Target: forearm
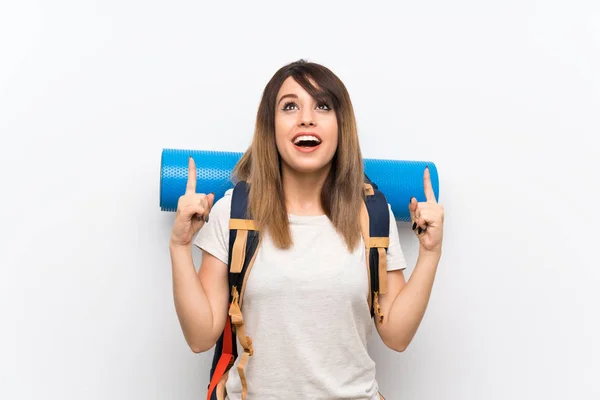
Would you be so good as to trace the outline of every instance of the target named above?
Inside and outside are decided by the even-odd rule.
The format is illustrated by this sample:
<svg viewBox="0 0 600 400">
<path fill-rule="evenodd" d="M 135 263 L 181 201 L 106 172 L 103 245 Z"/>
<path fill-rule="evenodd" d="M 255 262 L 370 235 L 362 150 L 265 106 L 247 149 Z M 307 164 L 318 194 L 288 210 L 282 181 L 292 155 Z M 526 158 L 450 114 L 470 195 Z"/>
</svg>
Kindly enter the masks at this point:
<svg viewBox="0 0 600 400">
<path fill-rule="evenodd" d="M 185 338 L 191 349 L 195 352 L 205 351 L 212 346 L 211 335 L 213 323 L 213 316 L 209 301 L 203 289 L 199 278 L 194 267 L 192 255 L 190 248 L 170 244 L 170 253 L 172 264 L 172 273 L 174 301 L 177 315 Z"/>
<path fill-rule="evenodd" d="M 438 264 L 441 257 L 441 252 L 430 252 L 421 248 L 419 252 L 419 256 L 414 270 L 405 286 L 400 291 L 394 300 L 391 306 L 388 317 L 386 329 L 389 333 L 390 342 L 389 346 L 400 351 L 404 350 L 412 340 L 423 318 L 429 301 Z"/>
</svg>

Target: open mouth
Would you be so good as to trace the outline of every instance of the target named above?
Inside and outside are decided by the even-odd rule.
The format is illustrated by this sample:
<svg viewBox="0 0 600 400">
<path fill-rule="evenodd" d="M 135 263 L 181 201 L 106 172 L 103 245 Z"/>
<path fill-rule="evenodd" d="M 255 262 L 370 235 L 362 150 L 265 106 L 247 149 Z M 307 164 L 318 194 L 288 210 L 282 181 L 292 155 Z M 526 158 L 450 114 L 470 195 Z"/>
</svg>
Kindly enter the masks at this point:
<svg viewBox="0 0 600 400">
<path fill-rule="evenodd" d="M 303 148 L 313 148 L 321 144 L 321 140 L 317 136 L 311 135 L 300 135 L 296 137 L 295 137 L 293 141 L 294 145 Z"/>
</svg>

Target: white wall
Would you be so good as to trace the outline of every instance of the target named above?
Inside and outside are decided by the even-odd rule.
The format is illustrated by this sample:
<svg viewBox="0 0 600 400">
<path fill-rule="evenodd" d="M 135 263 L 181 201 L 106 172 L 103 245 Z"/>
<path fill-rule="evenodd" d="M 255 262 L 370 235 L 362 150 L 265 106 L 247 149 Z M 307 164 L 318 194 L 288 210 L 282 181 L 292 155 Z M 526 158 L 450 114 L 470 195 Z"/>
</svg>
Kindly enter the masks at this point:
<svg viewBox="0 0 600 400">
<path fill-rule="evenodd" d="M 203 399 L 211 354 L 194 355 L 185 344 L 173 307 L 168 242 L 173 215 L 159 211 L 159 164 L 162 147 L 243 151 L 249 143 L 261 90 L 278 67 L 302 57 L 328 65 L 347 85 L 356 108 L 364 154 L 373 158 L 435 160 L 441 175 L 441 199 L 446 211 L 444 251 L 430 306 L 415 340 L 405 354 L 388 351 L 375 339 L 372 344 L 382 389 L 390 400 L 600 399 L 600 359 L 598 228 L 600 101 L 600 7 L 596 1 L 417 2 L 351 6 L 343 2 L 246 2 L 234 6 L 229 2 L 61 1 L 4 1 L 0 7 L 0 166 L 2 185 L 0 201 L 0 399 Z M 412 266 L 418 246 L 407 225 L 400 224 L 402 244 Z"/>
</svg>

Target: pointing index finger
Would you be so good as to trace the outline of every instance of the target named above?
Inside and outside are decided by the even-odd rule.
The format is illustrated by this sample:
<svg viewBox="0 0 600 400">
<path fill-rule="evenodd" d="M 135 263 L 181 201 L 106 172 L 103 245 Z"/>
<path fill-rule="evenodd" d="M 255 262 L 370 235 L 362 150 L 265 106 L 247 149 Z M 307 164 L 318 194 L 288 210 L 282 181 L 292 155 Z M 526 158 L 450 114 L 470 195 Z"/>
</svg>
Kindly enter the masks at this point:
<svg viewBox="0 0 600 400">
<path fill-rule="evenodd" d="M 429 167 L 426 167 L 424 173 L 424 191 L 426 199 L 426 201 L 431 202 L 436 202 L 434 191 L 432 186 L 430 172 Z"/>
<path fill-rule="evenodd" d="M 192 156 L 189 157 L 188 168 L 188 178 L 187 182 L 186 191 L 187 194 L 196 192 L 196 183 L 197 179 L 196 172 L 196 166 Z"/>
</svg>

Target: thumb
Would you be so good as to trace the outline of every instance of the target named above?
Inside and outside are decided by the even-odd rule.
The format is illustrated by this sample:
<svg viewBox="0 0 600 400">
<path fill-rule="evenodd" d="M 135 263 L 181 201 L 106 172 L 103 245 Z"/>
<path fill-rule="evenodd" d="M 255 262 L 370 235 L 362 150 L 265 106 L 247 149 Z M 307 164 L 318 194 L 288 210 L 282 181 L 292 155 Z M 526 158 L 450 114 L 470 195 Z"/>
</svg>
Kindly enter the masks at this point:
<svg viewBox="0 0 600 400">
<path fill-rule="evenodd" d="M 207 195 L 208 207 L 209 210 L 212 209 L 214 202 L 215 196 L 213 192 L 212 192 Z"/>
<path fill-rule="evenodd" d="M 205 222 L 208 222 L 210 213 L 214 203 L 214 199 L 215 197 L 213 191 L 206 196 L 207 206 L 204 216 Z"/>
<path fill-rule="evenodd" d="M 416 217 L 415 215 L 418 203 L 414 197 L 411 197 L 409 205 L 409 209 L 412 222 L 413 221 L 417 218 Z"/>
<path fill-rule="evenodd" d="M 420 203 L 413 197 L 410 198 L 410 202 L 408 205 L 408 209 L 410 212 L 410 219 L 412 223 L 412 225 L 411 229 L 414 231 L 417 227 L 417 218 L 415 214 L 416 214 L 417 210 L 417 205 Z"/>
</svg>

